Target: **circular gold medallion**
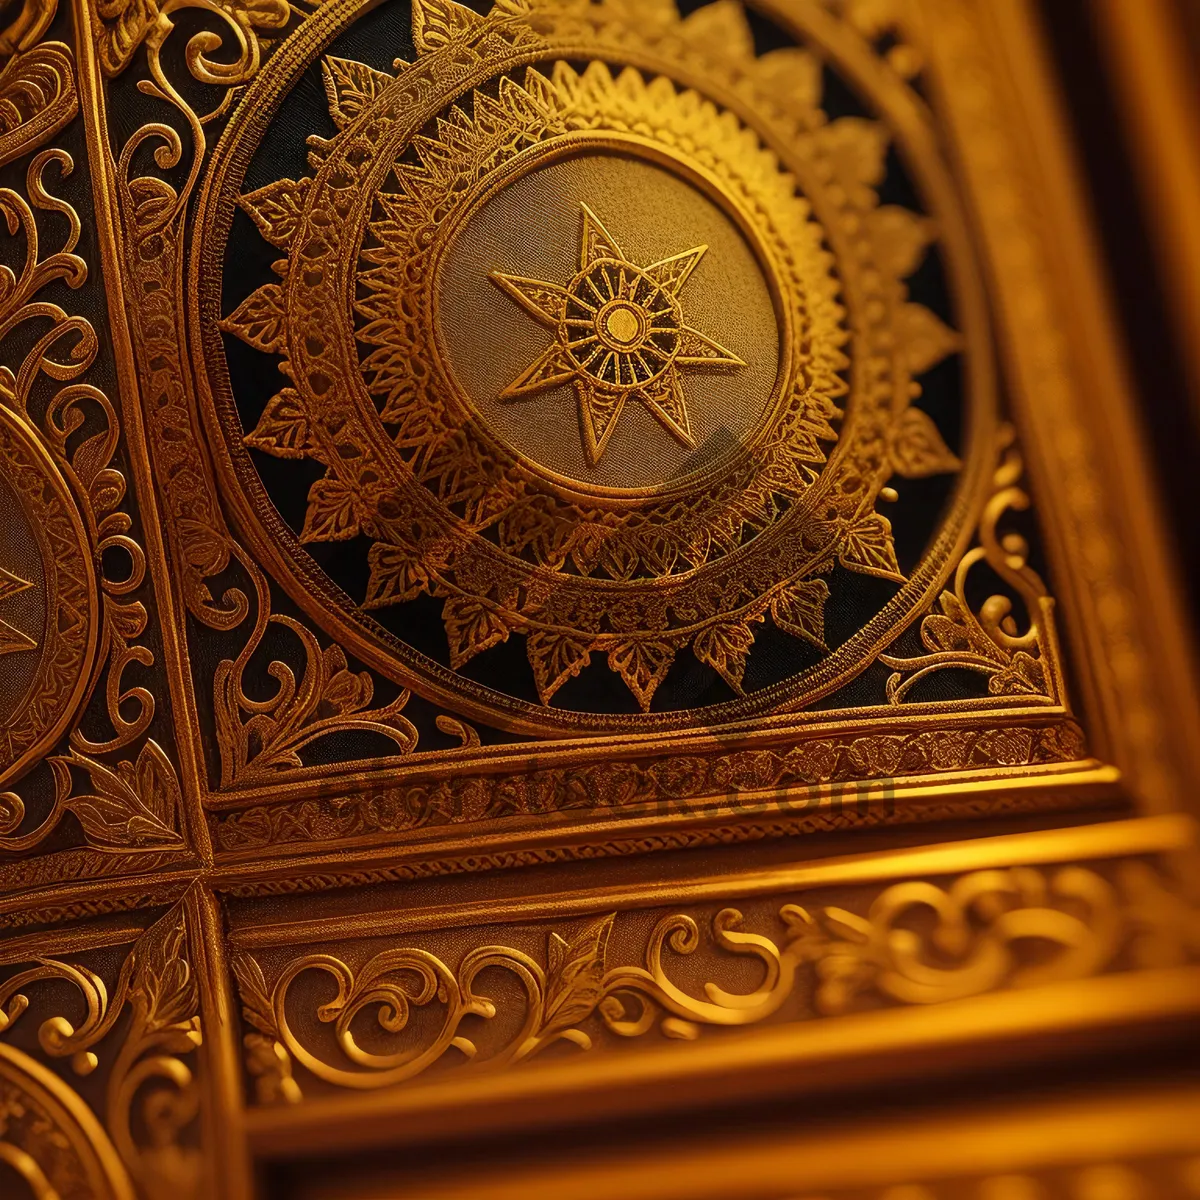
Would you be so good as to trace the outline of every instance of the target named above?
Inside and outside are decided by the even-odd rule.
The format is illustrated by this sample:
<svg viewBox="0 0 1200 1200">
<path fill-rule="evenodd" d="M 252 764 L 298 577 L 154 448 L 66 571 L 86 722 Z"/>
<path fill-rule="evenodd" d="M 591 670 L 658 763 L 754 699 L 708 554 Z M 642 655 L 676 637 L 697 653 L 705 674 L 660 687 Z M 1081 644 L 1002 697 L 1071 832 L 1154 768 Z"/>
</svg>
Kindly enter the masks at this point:
<svg viewBox="0 0 1200 1200">
<path fill-rule="evenodd" d="M 757 58 L 736 4 L 682 20 L 670 5 L 503 0 L 486 16 L 444 0 L 414 0 L 411 29 L 417 57 L 386 69 L 330 52 L 319 62 L 335 136 L 311 140 L 305 177 L 263 179 L 257 140 L 333 28 L 321 13 L 268 65 L 220 145 L 205 196 L 195 258 L 212 398 L 230 450 L 225 467 L 247 531 L 295 594 L 363 656 L 434 699 L 502 728 L 536 732 L 705 724 L 809 703 L 859 672 L 944 579 L 981 473 L 992 400 L 983 311 L 954 200 L 936 157 L 918 136 L 908 148 L 939 223 L 965 339 L 907 293 L 936 229 L 932 219 L 880 200 L 892 108 L 912 135 L 911 95 L 897 78 L 894 96 L 851 54 L 838 64 L 864 86 L 883 118 L 828 118 L 816 90 L 785 86 L 785 78 L 814 78 L 810 49 L 796 45 L 787 63 Z M 953 428 L 968 420 L 963 465 L 918 400 L 926 372 L 971 347 Z M 905 524 L 902 562 L 891 520 L 880 511 L 898 478 L 950 477 L 938 500 Z M 245 259 L 229 240 L 235 201 L 279 255 L 266 282 L 237 284 Z M 265 398 L 249 351 L 277 358 L 287 384 Z M 286 472 L 309 481 L 301 512 Z"/>
<path fill-rule="evenodd" d="M 77 710 L 86 687 L 95 644 L 98 607 L 90 546 L 76 506 L 64 479 L 32 430 L 18 416 L 0 405 L 0 509 L 6 518 L 0 525 L 0 731 L 0 786 L 15 778 L 60 738 Z"/>
<path fill-rule="evenodd" d="M 16 1194 L 33 1200 L 135 1200 L 132 1184 L 108 1135 L 80 1097 L 51 1072 L 23 1052 L 0 1043 L 0 1175 L 17 1179 L 24 1190 Z"/>
</svg>

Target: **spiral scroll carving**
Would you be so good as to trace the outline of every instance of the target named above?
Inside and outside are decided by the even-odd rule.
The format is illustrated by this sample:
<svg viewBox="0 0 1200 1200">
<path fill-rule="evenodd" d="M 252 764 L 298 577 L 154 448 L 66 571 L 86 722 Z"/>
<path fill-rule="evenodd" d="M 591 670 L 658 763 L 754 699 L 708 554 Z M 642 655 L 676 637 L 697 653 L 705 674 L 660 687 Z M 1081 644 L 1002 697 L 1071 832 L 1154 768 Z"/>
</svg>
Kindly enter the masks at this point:
<svg viewBox="0 0 1200 1200">
<path fill-rule="evenodd" d="M 331 952 L 303 955 L 287 962 L 268 985 L 261 963 L 246 953 L 234 960 L 246 1018 L 248 1063 L 262 1101 L 298 1102 L 302 1098 L 293 1063 L 329 1084 L 352 1089 L 378 1088 L 413 1080 L 449 1054 L 470 1064 L 466 1070 L 503 1069 L 527 1061 L 561 1040 L 584 1052 L 597 1049 L 603 1033 L 630 1040 L 657 1029 L 670 1039 L 695 1040 L 705 1029 L 743 1027 L 768 1021 L 786 1006 L 807 1020 L 887 1005 L 927 1005 L 1096 975 L 1128 951 L 1139 965 L 1162 966 L 1200 953 L 1200 913 L 1183 908 L 1152 867 L 1132 861 L 1121 866 L 1115 880 L 1084 866 L 980 870 L 946 884 L 917 880 L 894 883 L 873 896 L 863 913 L 832 905 L 809 907 L 788 901 L 776 910 L 781 934 L 747 931 L 739 908 L 723 907 L 704 924 L 686 912 L 663 916 L 652 926 L 640 964 L 616 962 L 609 948 L 618 914 L 598 916 L 567 938 L 549 932 L 544 957 L 492 943 L 471 949 L 455 967 L 424 948 L 410 946 L 384 950 L 355 967 Z M 702 954 L 706 972 L 719 973 L 729 954 L 754 961 L 760 981 L 749 991 L 733 992 L 710 979 L 698 991 L 675 982 L 680 959 Z M 501 1041 L 489 1037 L 486 1024 L 502 1014 L 486 989 L 499 970 L 516 979 L 521 995 L 519 1028 L 506 1008 Z M 430 1006 L 439 1013 L 436 1032 L 413 1033 L 415 1012 Z M 314 1035 L 324 1025 L 332 1026 L 333 1045 Z M 377 1048 L 379 1031 L 395 1045 L 385 1052 Z M 303 1003 L 291 993 L 306 976 Z"/>
</svg>

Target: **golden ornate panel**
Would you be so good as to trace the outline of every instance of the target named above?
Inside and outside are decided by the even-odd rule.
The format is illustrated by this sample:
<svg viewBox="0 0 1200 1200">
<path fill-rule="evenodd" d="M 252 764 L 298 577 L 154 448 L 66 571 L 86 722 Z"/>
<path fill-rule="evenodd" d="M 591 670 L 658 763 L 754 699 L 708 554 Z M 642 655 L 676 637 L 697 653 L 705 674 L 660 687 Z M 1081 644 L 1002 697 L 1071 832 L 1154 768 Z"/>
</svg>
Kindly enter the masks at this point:
<svg viewBox="0 0 1200 1200">
<path fill-rule="evenodd" d="M 258 1162 L 494 1134 L 912 1078 L 950 1060 L 979 1072 L 1116 1037 L 1163 1038 L 1200 1008 L 1200 902 L 1194 893 L 1197 727 L 1189 641 L 1034 15 L 1019 0 L 478 0 L 26 0 L 6 10 L 0 76 L 0 1172 L 31 1196 L 249 1196 L 268 1187 Z M 821 1170 L 792 1184 L 768 1170 L 761 1187 L 873 1196 L 904 1180 Z M 1197 1188 L 1194 1140 L 1163 1136 L 1131 1150 Z M 1034 1195 L 936 1156 L 936 1137 L 917 1171 L 998 1196 Z M 583 1195 L 570 1171 L 521 1185 Z"/>
</svg>

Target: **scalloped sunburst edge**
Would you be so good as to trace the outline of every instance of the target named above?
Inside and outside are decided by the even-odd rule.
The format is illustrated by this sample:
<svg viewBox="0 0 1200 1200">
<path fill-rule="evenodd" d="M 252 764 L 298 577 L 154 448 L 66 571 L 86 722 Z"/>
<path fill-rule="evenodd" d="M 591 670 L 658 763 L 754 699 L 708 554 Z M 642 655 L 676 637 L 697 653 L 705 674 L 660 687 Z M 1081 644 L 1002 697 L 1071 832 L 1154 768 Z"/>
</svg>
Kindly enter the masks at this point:
<svg viewBox="0 0 1200 1200">
<path fill-rule="evenodd" d="M 472 466 L 455 429 L 433 429 L 411 381 L 414 348 L 380 306 L 392 302 L 387 274 L 396 265 L 377 247 L 362 255 L 373 267 L 363 272 L 359 341 L 374 348 L 362 364 L 397 444 L 413 450 L 412 471 L 442 501 L 462 503 L 467 522 L 494 524 L 517 554 L 536 546 L 552 569 L 570 562 L 585 576 L 599 567 L 613 579 L 632 579 L 639 568 L 667 574 L 681 562 L 690 569 L 741 544 L 746 527 L 763 528 L 777 516 L 777 496 L 794 497 L 810 485 L 832 439 L 847 360 L 830 337 L 830 352 L 809 362 L 803 404 L 784 447 L 767 447 L 769 485 L 756 478 L 722 520 L 708 523 L 701 545 L 688 544 L 646 554 L 647 537 L 638 546 L 587 519 L 565 522 L 542 505 L 526 503 L 521 484 L 497 488 L 480 461 L 472 465 L 490 486 L 474 490 L 463 483 Z M 522 631 L 542 704 L 602 650 L 646 712 L 679 649 L 689 646 L 739 694 L 756 626 L 769 614 L 779 627 L 824 649 L 825 581 L 813 578 L 834 565 L 903 582 L 887 517 L 862 509 L 846 520 L 834 555 L 775 585 L 724 621 L 719 614 L 700 629 L 641 631 L 624 636 L 541 628 L 511 604 L 462 592 L 449 577 L 451 557 L 415 543 L 374 542 L 367 607 L 399 603 L 422 594 L 442 596 L 452 668 Z M 491 28 L 527 24 L 540 12 L 608 14 L 671 30 L 695 50 L 739 60 L 744 71 L 819 129 L 820 62 L 806 49 L 791 46 L 756 57 L 744 12 L 734 0 L 719 0 L 682 19 L 671 0 L 497 0 L 486 17 L 450 0 L 413 0 L 413 36 L 419 59 L 481 40 Z M 379 197 L 384 207 L 420 205 L 422 187 L 436 182 L 446 144 L 485 143 L 519 113 L 545 118 L 562 100 L 588 95 L 598 104 L 661 105 L 667 98 L 733 141 L 747 133 L 731 115 L 661 77 L 648 81 L 630 67 L 616 75 L 598 60 L 581 72 L 556 62 L 549 78 L 530 67 L 522 85 L 505 76 L 497 97 L 475 91 L 472 116 L 455 104 L 436 123 L 436 137 L 415 137 L 416 164 L 398 169 L 401 192 Z M 302 542 L 375 536 L 369 511 L 323 451 L 300 392 L 287 386 L 271 399 L 246 444 L 279 457 L 311 458 L 325 463 L 328 475 L 312 487 Z M 310 137 L 310 167 L 319 172 L 335 141 L 410 65 L 396 60 L 397 77 L 351 60 L 327 56 L 322 65 L 331 116 L 340 131 L 332 141 Z M 290 375 L 285 291 L 290 261 L 274 264 L 283 282 L 262 285 L 220 324 L 261 352 L 283 355 L 282 371 Z M 910 477 L 958 469 L 959 464 L 926 414 L 912 407 L 901 414 L 888 447 L 892 472 Z M 266 241 L 291 251 L 312 178 L 278 180 L 240 198 Z M 934 232 L 925 217 L 874 201 L 868 233 L 888 239 L 888 268 L 899 282 L 917 267 Z M 886 135 L 873 122 L 846 117 L 823 127 L 851 152 L 842 156 L 857 185 L 871 188 L 881 174 Z M 899 316 L 908 331 L 910 370 L 916 375 L 958 348 L 958 337 L 921 304 L 905 303 Z M 835 284 L 826 293 L 805 298 L 841 318 Z M 795 185 L 770 155 L 776 179 L 763 172 L 762 186 Z M 396 211 L 371 228 L 385 249 L 387 228 Z M 506 510 L 520 511 L 523 523 L 501 519 Z"/>
</svg>

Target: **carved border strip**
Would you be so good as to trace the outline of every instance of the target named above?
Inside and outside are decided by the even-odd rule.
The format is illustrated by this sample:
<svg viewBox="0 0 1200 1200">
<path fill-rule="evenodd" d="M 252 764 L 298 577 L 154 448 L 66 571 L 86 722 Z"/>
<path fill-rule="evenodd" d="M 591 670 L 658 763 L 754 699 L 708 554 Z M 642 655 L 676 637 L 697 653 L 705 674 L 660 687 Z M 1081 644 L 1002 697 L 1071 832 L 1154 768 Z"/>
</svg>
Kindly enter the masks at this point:
<svg viewBox="0 0 1200 1200">
<path fill-rule="evenodd" d="M 998 791 L 994 780 L 962 787 L 962 794 L 946 796 L 942 787 L 934 784 L 928 796 L 915 796 L 910 804 L 897 806 L 884 791 L 858 787 L 848 800 L 834 792 L 797 800 L 775 801 L 757 808 L 748 801 L 733 825 L 719 807 L 707 820 L 681 830 L 649 819 L 624 822 L 625 837 L 617 829 L 531 823 L 511 838 L 479 838 L 465 851 L 457 840 L 444 838 L 418 844 L 406 854 L 388 838 L 373 848 L 358 848 L 351 857 L 322 851 L 284 863 L 252 857 L 216 868 L 213 879 L 221 890 L 235 896 L 265 896 L 552 863 L 707 846 L 731 845 L 817 833 L 932 823 L 963 818 L 993 818 L 1025 813 L 1067 812 L 1076 809 L 1125 808 L 1116 775 L 1110 768 L 1096 768 L 1059 781 L 1065 785 L 1054 789 L 1039 780 L 1018 780 Z M 773 815 L 782 809 L 810 805 L 810 811 L 781 818 Z"/>
<path fill-rule="evenodd" d="M 525 1061 L 561 1040 L 584 1052 L 659 1030 L 668 1038 L 695 1041 L 707 1027 L 743 1027 L 771 1021 L 782 1011 L 799 1023 L 896 1005 L 930 1005 L 1123 972 L 1161 970 L 1200 960 L 1200 911 L 1182 896 L 1171 876 L 1169 856 L 1193 844 L 1192 822 L 1162 818 L 1048 834 L 1001 838 L 676 885 L 665 907 L 658 886 L 620 887 L 463 909 L 335 918 L 233 932 L 234 962 L 246 1023 L 247 1064 L 260 1102 L 300 1102 L 302 1084 L 293 1065 L 332 1087 L 367 1091 L 415 1079 L 450 1054 L 462 1081 Z M 508 1013 L 498 1045 L 487 1025 L 502 1007 L 489 994 L 499 970 L 516 979 L 523 998 Z M 732 955 L 758 960 L 758 983 L 749 991 L 725 991 Z M 700 951 L 704 982 L 676 983 L 684 958 Z M 310 973 L 329 976 L 322 990 L 304 989 L 298 1006 L 289 998 L 294 981 Z M 452 958 L 441 958 L 436 930 L 469 929 L 466 944 L 456 935 Z M 830 905 L 809 896 L 835 884 L 854 898 Z M 755 900 L 754 928 L 747 927 L 740 906 L 713 907 L 726 899 Z M 290 948 L 315 941 L 321 949 L 297 954 Z M 922 912 L 933 924 L 909 924 Z M 367 1035 L 373 1015 L 380 1029 Z"/>
<path fill-rule="evenodd" d="M 677 825 L 729 811 L 761 809 L 796 813 L 826 807 L 830 797 L 876 791 L 884 781 L 902 797 L 905 786 L 937 780 L 944 790 L 951 780 L 963 787 L 987 775 L 999 791 L 1021 779 L 1064 777 L 1071 771 L 1086 772 L 1097 764 L 1085 758 L 1081 732 L 1071 720 L 976 727 L 966 724 L 941 729 L 913 728 L 859 734 L 815 731 L 805 740 L 714 754 L 703 750 L 671 756 L 642 754 L 562 766 L 525 765 L 497 763 L 492 772 L 442 774 L 351 794 L 267 804 L 213 816 L 215 845 L 227 856 L 242 856 L 299 840 L 308 845 L 348 840 L 361 845 L 384 834 L 393 845 L 397 835 L 445 827 L 464 829 L 451 838 L 469 849 L 486 833 L 505 834 L 504 825 L 520 818 L 559 816 L 605 828 L 614 839 L 630 821 L 651 813 Z M 523 835 L 514 828 L 506 842 Z M 516 769 L 500 774 L 502 764 Z"/>
<path fill-rule="evenodd" d="M 1105 861 L 1125 856 L 1191 854 L 1200 840 L 1200 829 L 1190 816 L 1165 815 L 925 845 L 914 848 L 880 850 L 709 876 L 686 877 L 672 887 L 671 896 L 681 903 L 690 904 L 768 896 L 784 891 L 869 883 L 915 875 L 945 875 L 994 867 L 1045 866 L 1070 860 Z M 578 918 L 605 911 L 654 907 L 663 897 L 661 881 L 605 885 L 480 902 L 450 901 L 420 908 L 409 905 L 335 915 L 323 913 L 310 919 L 247 920 L 244 915 L 232 916 L 227 940 L 235 950 L 249 951 L 371 936 L 400 935 L 476 925 L 530 922 L 542 919 L 550 909 L 565 917 Z"/>
</svg>

